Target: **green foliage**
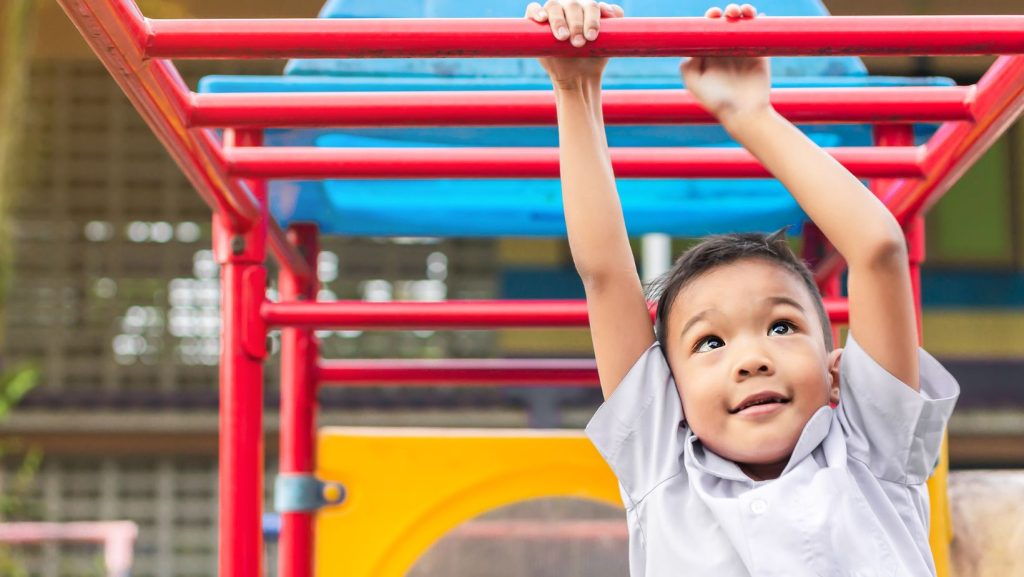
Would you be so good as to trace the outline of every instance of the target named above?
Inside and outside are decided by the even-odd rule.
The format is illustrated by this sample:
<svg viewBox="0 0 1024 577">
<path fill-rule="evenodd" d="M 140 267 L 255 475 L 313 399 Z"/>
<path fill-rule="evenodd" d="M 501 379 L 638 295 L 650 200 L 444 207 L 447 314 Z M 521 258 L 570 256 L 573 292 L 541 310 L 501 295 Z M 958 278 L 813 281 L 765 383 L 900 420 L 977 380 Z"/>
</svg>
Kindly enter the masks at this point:
<svg viewBox="0 0 1024 577">
<path fill-rule="evenodd" d="M 43 458 L 42 451 L 34 447 L 26 447 L 18 439 L 4 439 L 0 444 L 0 465 L 5 469 L 3 482 L 0 486 L 0 521 L 31 519 L 38 517 L 38 505 L 30 499 L 31 490 Z M 13 408 L 38 382 L 38 370 L 33 367 L 26 367 L 0 379 L 0 423 L 8 416 Z M 28 570 L 18 561 L 16 553 L 11 547 L 0 544 L 0 575 L 14 577 L 28 577 Z M 14 465 L 10 475 L 5 474 L 8 462 Z M 20 456 L 20 463 L 15 459 L 15 455 Z"/>
<path fill-rule="evenodd" d="M 17 561 L 16 555 L 10 546 L 4 545 L 0 545 L 0 575 L 12 577 L 29 577 L 29 573 L 25 567 Z"/>
<path fill-rule="evenodd" d="M 11 474 L 0 487 L 0 520 L 30 519 L 36 516 L 35 505 L 29 497 L 33 483 L 42 461 L 42 453 L 37 447 L 27 447 L 17 439 L 6 439 L 0 442 L 0 464 L 15 463 Z M 0 422 L 6 419 L 15 405 L 30 391 L 37 385 L 39 378 L 38 370 L 33 367 L 24 367 L 0 380 Z M 20 464 L 15 460 L 15 456 L 20 457 Z M 7 574 L 0 571 L 0 575 Z"/>
<path fill-rule="evenodd" d="M 39 377 L 38 369 L 32 367 L 26 367 L 17 371 L 12 375 L 3 378 L 0 382 L 0 421 L 4 420 L 13 408 L 29 392 L 37 385 Z"/>
</svg>

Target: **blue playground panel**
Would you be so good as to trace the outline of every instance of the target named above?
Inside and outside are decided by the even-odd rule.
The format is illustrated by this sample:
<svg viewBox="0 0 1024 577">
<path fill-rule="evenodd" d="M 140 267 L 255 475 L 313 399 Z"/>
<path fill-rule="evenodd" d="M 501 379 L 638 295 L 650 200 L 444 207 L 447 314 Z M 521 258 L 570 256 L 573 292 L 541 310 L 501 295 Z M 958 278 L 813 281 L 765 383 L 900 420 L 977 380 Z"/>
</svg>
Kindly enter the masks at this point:
<svg viewBox="0 0 1024 577">
<path fill-rule="evenodd" d="M 559 182 L 551 179 L 494 180 L 441 179 L 437 180 L 342 180 L 309 182 L 277 181 L 270 184 L 271 210 L 283 227 L 295 222 L 315 222 L 323 233 L 368 236 L 563 236 L 565 232 Z M 204 93 L 277 92 L 492 90 L 550 90 L 550 83 L 537 61 L 530 59 L 401 59 L 305 60 L 289 61 L 285 76 L 211 76 L 200 81 L 199 90 Z M 697 236 L 712 233 L 799 228 L 806 217 L 783 187 L 773 180 L 725 179 L 684 180 L 632 179 L 617 182 L 630 235 L 661 231 L 677 236 Z M 265 143 L 269 146 L 378 147 L 557 146 L 556 127 L 433 127 L 421 128 L 268 130 Z M 850 87 L 952 85 L 952 81 L 941 78 L 870 77 L 860 59 L 852 57 L 773 58 L 773 82 L 776 87 Z M 526 4 L 520 0 L 492 0 L 466 3 L 459 0 L 395 0 L 388 2 L 360 0 L 329 0 L 319 17 L 519 17 Z M 609 126 L 608 135 L 610 146 L 736 146 L 719 126 Z M 680 88 L 677 59 L 612 59 L 605 74 L 605 89 L 650 88 Z M 871 127 L 856 125 L 815 125 L 802 127 L 821 146 L 870 146 Z M 626 1 L 620 2 L 631 16 L 701 16 L 705 5 L 662 0 Z M 774 0 L 758 5 L 769 15 L 827 15 L 826 9 L 816 0 Z M 935 126 L 919 126 L 916 131 L 920 143 L 931 134 Z"/>
</svg>

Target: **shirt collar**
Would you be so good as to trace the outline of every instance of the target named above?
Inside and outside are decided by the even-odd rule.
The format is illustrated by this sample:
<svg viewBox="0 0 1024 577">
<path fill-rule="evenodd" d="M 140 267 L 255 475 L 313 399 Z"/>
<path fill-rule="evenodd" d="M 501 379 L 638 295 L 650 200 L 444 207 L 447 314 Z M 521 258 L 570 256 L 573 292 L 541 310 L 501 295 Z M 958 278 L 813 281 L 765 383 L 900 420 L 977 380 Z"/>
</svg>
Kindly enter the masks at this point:
<svg viewBox="0 0 1024 577">
<path fill-rule="evenodd" d="M 685 446 L 686 457 L 700 472 L 724 479 L 750 483 L 752 482 L 735 462 L 721 457 L 703 445 L 691 429 L 687 428 L 687 436 Z"/>
<path fill-rule="evenodd" d="M 811 454 L 815 448 L 821 445 L 827 436 L 831 427 L 833 410 L 830 406 L 826 405 L 818 409 L 806 424 L 796 444 L 789 460 L 782 473 L 784 475 Z"/>
<path fill-rule="evenodd" d="M 701 472 L 724 479 L 749 483 L 754 483 L 740 468 L 736 463 L 720 456 L 704 446 L 692 431 L 687 426 L 687 436 L 684 450 L 689 461 Z M 812 453 L 826 438 L 831 427 L 833 408 L 824 406 L 814 413 L 805 425 L 782 474 L 784 475 Z"/>
</svg>

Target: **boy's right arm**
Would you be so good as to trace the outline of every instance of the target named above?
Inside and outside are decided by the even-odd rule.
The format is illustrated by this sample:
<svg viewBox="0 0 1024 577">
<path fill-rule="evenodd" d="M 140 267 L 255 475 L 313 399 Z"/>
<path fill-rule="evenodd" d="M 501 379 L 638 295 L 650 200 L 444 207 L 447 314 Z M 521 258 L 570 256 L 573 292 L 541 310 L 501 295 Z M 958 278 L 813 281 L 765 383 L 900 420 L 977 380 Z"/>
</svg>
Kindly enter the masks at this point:
<svg viewBox="0 0 1024 577">
<path fill-rule="evenodd" d="M 553 83 L 558 117 L 562 190 L 566 224 L 572 257 L 585 288 L 591 333 L 603 395 L 607 399 L 640 356 L 655 340 L 652 322 L 629 242 L 609 156 L 601 105 L 601 76 L 604 60 L 580 58 L 550 58 L 541 60 Z M 570 41 L 576 47 L 596 38 L 601 17 L 622 17 L 622 9 L 616 6 L 571 0 L 549 0 L 544 7 L 532 3 L 526 12 L 528 17 L 539 22 L 549 22 L 556 39 Z"/>
</svg>

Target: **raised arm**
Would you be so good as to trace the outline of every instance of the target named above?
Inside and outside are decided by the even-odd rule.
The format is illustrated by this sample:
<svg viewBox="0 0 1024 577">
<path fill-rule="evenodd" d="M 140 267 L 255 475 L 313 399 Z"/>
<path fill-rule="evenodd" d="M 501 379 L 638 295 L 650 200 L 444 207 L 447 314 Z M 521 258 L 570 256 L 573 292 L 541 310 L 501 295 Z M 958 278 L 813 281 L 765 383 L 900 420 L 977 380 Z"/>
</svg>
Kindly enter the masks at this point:
<svg viewBox="0 0 1024 577">
<path fill-rule="evenodd" d="M 654 341 L 653 327 L 629 242 L 609 156 L 601 105 L 601 76 L 607 60 L 582 58 L 553 58 L 540 60 L 553 82 L 558 117 L 562 192 L 568 238 L 572 257 L 585 289 L 593 344 L 603 395 L 608 398 L 633 364 Z M 624 12 L 618 6 L 581 0 L 550 0 L 542 7 L 535 3 L 528 7 L 526 16 L 536 21 L 549 23 L 555 37 L 579 47 L 597 38 L 601 17 L 622 17 Z"/>
<path fill-rule="evenodd" d="M 770 79 L 767 60 L 763 58 L 695 58 L 683 63 L 682 74 L 687 87 L 720 121 L 727 131 L 784 184 L 802 208 L 849 264 L 848 289 L 850 312 L 850 329 L 863 349 L 885 369 L 915 390 L 919 390 L 919 376 L 916 323 L 905 241 L 899 225 L 886 207 L 857 179 L 789 122 L 776 113 L 769 103 Z M 752 6 L 731 4 L 724 10 L 710 9 L 707 17 L 728 19 L 742 27 L 742 20 L 754 18 L 756 13 Z"/>
</svg>

